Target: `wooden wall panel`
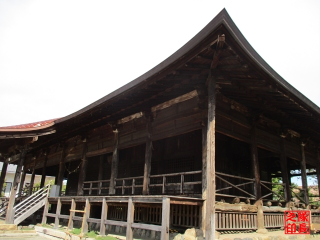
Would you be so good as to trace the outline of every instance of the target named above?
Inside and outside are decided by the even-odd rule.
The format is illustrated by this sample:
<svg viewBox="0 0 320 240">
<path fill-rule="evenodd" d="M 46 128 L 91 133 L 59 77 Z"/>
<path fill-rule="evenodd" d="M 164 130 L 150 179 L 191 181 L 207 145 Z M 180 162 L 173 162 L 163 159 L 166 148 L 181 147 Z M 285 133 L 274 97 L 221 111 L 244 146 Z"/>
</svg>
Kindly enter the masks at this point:
<svg viewBox="0 0 320 240">
<path fill-rule="evenodd" d="M 287 141 L 285 141 L 286 153 L 287 156 L 296 160 L 301 161 L 301 146 L 293 142 Z"/>
<path fill-rule="evenodd" d="M 281 152 L 280 137 L 269 133 L 261 130 L 260 129 L 256 129 L 256 135 L 258 147 L 271 151 L 276 153 L 280 153 Z"/>
</svg>

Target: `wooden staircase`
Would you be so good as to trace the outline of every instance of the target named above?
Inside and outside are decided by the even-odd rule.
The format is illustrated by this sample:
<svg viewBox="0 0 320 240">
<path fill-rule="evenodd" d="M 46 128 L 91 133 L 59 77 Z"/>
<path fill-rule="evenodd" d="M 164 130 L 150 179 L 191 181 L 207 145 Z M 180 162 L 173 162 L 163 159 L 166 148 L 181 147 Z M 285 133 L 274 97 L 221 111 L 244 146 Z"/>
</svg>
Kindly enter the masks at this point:
<svg viewBox="0 0 320 240">
<path fill-rule="evenodd" d="M 18 224 L 20 223 L 43 206 L 44 206 L 47 200 L 49 193 L 50 188 L 50 184 L 47 185 L 41 189 L 40 189 L 22 201 L 18 204 L 13 207 L 14 217 L 14 224 Z"/>
</svg>

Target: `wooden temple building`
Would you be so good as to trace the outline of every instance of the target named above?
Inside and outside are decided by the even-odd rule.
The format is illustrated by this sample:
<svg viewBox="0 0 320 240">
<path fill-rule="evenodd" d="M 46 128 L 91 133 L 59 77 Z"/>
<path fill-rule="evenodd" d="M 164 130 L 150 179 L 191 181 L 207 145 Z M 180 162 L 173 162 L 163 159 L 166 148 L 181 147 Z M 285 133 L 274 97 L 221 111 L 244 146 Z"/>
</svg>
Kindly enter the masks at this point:
<svg viewBox="0 0 320 240">
<path fill-rule="evenodd" d="M 87 230 L 89 222 L 100 224 L 101 235 L 111 226 L 125 227 L 127 239 L 132 239 L 133 229 L 137 228 L 161 232 L 161 239 L 168 239 L 169 229 L 180 228 L 199 228 L 203 230 L 207 239 L 214 239 L 215 231 L 240 230 L 256 230 L 283 227 L 283 211 L 292 208 L 310 208 L 316 219 L 319 211 L 313 208 L 308 196 L 307 176 L 312 169 L 320 179 L 320 109 L 274 71 L 248 43 L 226 11 L 222 11 L 193 38 L 172 55 L 149 71 L 115 91 L 86 107 L 63 118 L 26 125 L 0 128 L 0 160 L 4 162 L 0 183 L 2 188 L 7 163 L 18 165 L 5 220 L 14 223 L 14 206 L 19 183 L 27 171 L 44 176 L 40 187 L 45 185 L 45 176 L 55 176 L 55 191 L 47 197 L 43 212 L 43 222 L 53 222 L 57 225 L 71 216 L 71 223 L 85 219 Z M 299 196 L 293 196 L 291 180 L 293 170 L 299 170 L 303 185 Z M 83 216 L 68 210 L 83 209 L 87 209 Z M 66 181 L 66 189 L 62 192 L 62 183 Z M 298 198 L 299 203 L 293 203 L 293 197 Z M 275 178 L 282 180 L 275 182 Z"/>
</svg>

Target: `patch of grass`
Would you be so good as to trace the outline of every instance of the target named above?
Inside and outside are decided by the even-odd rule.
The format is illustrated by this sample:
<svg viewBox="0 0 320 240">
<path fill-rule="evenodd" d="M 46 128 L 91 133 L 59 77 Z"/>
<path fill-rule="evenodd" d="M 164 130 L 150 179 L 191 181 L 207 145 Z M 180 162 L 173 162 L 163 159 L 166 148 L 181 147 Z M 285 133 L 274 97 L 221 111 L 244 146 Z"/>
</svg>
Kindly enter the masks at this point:
<svg viewBox="0 0 320 240">
<path fill-rule="evenodd" d="M 24 231 L 25 230 L 36 230 L 34 228 L 24 227 L 25 228 L 20 229 Z"/>
<path fill-rule="evenodd" d="M 43 224 L 40 226 L 48 228 L 52 228 L 52 226 L 48 224 Z"/>
<path fill-rule="evenodd" d="M 104 237 L 100 236 L 95 238 L 97 240 L 117 240 L 119 239 L 109 236 L 102 236 Z"/>
<path fill-rule="evenodd" d="M 75 228 L 69 232 L 76 235 L 79 235 L 81 233 L 81 229 L 77 228 Z"/>
<path fill-rule="evenodd" d="M 86 237 L 93 238 L 97 238 L 95 237 L 99 234 L 97 232 L 93 231 L 88 231 L 90 232 L 86 233 Z"/>
</svg>

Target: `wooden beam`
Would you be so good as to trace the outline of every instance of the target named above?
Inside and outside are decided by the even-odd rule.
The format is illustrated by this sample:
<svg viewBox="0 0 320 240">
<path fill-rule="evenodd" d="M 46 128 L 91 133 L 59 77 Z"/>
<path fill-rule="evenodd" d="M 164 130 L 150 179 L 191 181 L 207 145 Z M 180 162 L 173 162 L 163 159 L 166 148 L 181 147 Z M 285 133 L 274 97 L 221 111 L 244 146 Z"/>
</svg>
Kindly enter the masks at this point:
<svg viewBox="0 0 320 240">
<path fill-rule="evenodd" d="M 304 146 L 305 148 L 305 143 L 302 142 L 301 145 L 301 160 L 300 164 L 301 168 L 301 172 L 302 188 L 304 192 L 304 200 L 307 206 L 309 204 L 308 189 L 307 179 L 306 170 L 306 164 L 305 151 Z"/>
<path fill-rule="evenodd" d="M 84 217 L 83 224 L 83 234 L 86 234 L 88 231 L 88 218 L 90 217 L 91 205 L 88 198 L 86 200 L 85 207 L 85 211 L 83 217 Z"/>
<path fill-rule="evenodd" d="M 61 200 L 59 197 L 58 200 L 56 210 L 55 222 L 54 227 L 56 230 L 59 226 L 59 217 L 61 212 L 61 208 L 62 204 L 61 205 Z"/>
<path fill-rule="evenodd" d="M 64 176 L 65 170 L 65 151 L 66 147 L 64 143 L 63 146 L 63 148 L 61 152 L 59 167 L 59 171 L 58 173 L 56 185 L 59 185 L 60 186 L 59 191 L 59 195 L 61 195 L 61 191 L 62 189 Z"/>
<path fill-rule="evenodd" d="M 14 212 L 13 207 L 15 204 L 15 200 L 18 187 L 20 180 L 21 173 L 22 169 L 23 164 L 24 166 L 25 157 L 27 152 L 26 148 L 21 151 L 18 164 L 15 175 L 11 190 L 9 201 L 7 208 L 7 210 L 5 222 L 7 224 L 13 224 L 14 220 Z"/>
<path fill-rule="evenodd" d="M 161 236 L 160 240 L 169 240 L 169 236 L 170 218 L 170 198 L 166 197 L 163 197 L 162 204 L 162 211 Z"/>
<path fill-rule="evenodd" d="M 4 183 L 7 170 L 8 164 L 8 163 L 6 160 L 4 163 L 3 161 L 2 172 L 1 170 L 0 185 L 0 193 L 2 192 Z"/>
<path fill-rule="evenodd" d="M 114 145 L 113 152 L 111 169 L 111 173 L 109 189 L 109 193 L 110 195 L 114 195 L 115 193 L 115 179 L 117 178 L 118 172 L 118 167 L 119 155 L 118 151 L 119 143 L 119 133 L 118 129 L 114 129 Z"/>
<path fill-rule="evenodd" d="M 149 119 L 146 126 L 147 130 L 146 144 L 145 159 L 144 169 L 143 188 L 143 195 L 148 195 L 149 193 L 149 187 L 151 168 L 152 150 L 152 142 L 151 138 L 152 130 L 152 124 L 151 119 Z"/>
<path fill-rule="evenodd" d="M 105 235 L 106 231 L 106 227 L 105 220 L 107 220 L 108 206 L 106 202 L 105 196 L 103 199 L 102 206 L 101 214 L 100 231 L 100 235 L 103 236 Z"/>
<path fill-rule="evenodd" d="M 45 157 L 44 162 L 42 170 L 42 174 L 41 179 L 40 188 L 43 188 L 45 183 L 46 175 L 46 169 L 48 157 L 48 151 L 46 151 L 45 153 L 44 151 Z"/>
<path fill-rule="evenodd" d="M 134 205 L 132 201 L 132 197 L 129 197 L 128 205 L 127 220 L 126 235 L 126 239 L 129 240 L 133 240 L 133 232 L 132 225 L 134 222 Z"/>
<path fill-rule="evenodd" d="M 285 195 L 285 200 L 287 203 L 290 202 L 291 198 L 291 191 L 289 181 L 288 173 L 289 173 L 287 164 L 287 160 L 285 144 L 285 138 L 283 137 L 281 137 L 281 148 L 282 148 L 280 160 L 281 164 L 281 171 L 282 181 L 285 185 L 284 193 Z"/>
<path fill-rule="evenodd" d="M 208 82 L 208 113 L 207 136 L 207 159 L 206 178 L 207 188 L 205 204 L 206 208 L 205 225 L 205 239 L 214 239 L 215 235 L 215 183 L 216 185 L 215 178 L 216 178 L 215 173 L 215 134 L 216 128 L 215 130 L 216 124 L 216 86 L 215 77 L 209 75 Z"/>
<path fill-rule="evenodd" d="M 254 184 L 255 191 L 255 195 L 257 200 L 260 200 L 262 195 L 261 194 L 260 174 L 259 166 L 258 153 L 256 134 L 256 128 L 254 119 L 252 123 L 251 136 L 251 158 L 253 173 L 255 180 L 255 186 Z"/>
</svg>

